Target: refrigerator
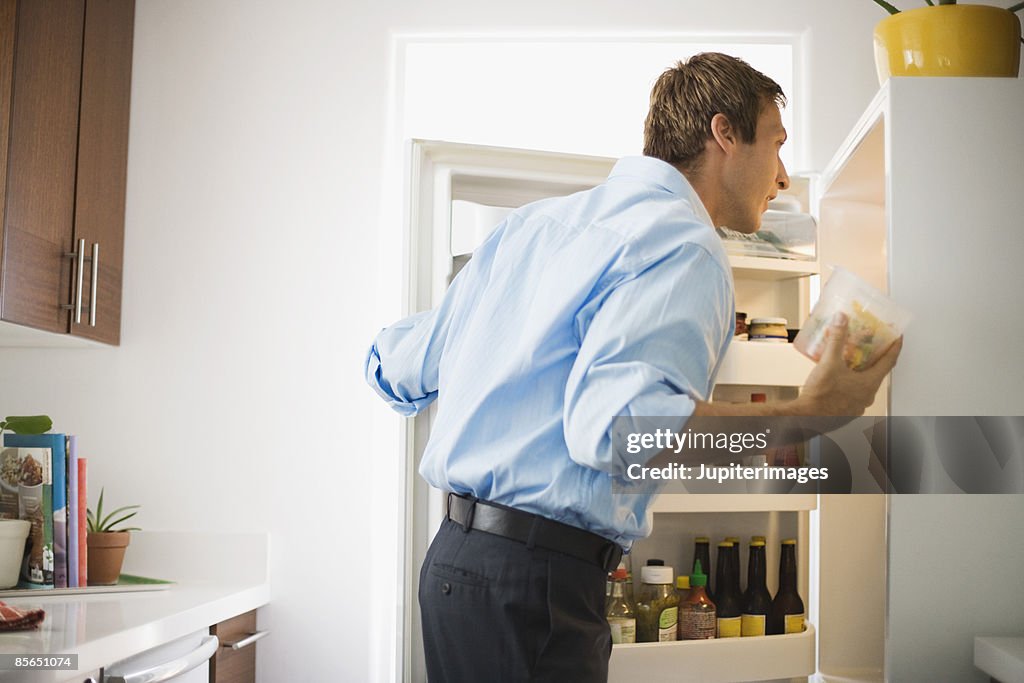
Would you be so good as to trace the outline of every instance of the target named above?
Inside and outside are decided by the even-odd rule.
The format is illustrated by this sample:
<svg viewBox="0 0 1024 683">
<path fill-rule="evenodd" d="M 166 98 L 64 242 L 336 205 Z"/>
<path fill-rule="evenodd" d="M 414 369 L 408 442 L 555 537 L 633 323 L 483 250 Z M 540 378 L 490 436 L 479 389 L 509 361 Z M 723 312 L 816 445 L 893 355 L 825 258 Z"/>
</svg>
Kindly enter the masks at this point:
<svg viewBox="0 0 1024 683">
<path fill-rule="evenodd" d="M 818 219 L 818 249 L 813 261 L 730 254 L 738 308 L 752 316 L 783 316 L 793 328 L 806 319 L 823 279 L 837 264 L 858 273 L 916 313 L 900 363 L 868 412 L 875 415 L 1023 415 L 1024 366 L 1011 353 L 1024 330 L 1019 316 L 1000 315 L 998 334 L 990 319 L 996 311 L 1008 312 L 1024 281 L 1012 262 L 1024 255 L 1024 237 L 1019 229 L 1024 181 L 1024 137 L 1010 116 L 978 125 L 957 125 L 963 115 L 976 122 L 987 112 L 1024 112 L 1024 94 L 1018 82 L 1005 79 L 892 79 L 883 87 L 823 173 L 793 177 L 789 202 Z M 807 609 L 805 631 L 791 635 L 613 646 L 609 681 L 940 680 L 916 675 L 914 658 L 929 657 L 975 676 L 960 647 L 939 648 L 924 632 L 946 637 L 950 629 L 917 622 L 903 631 L 908 614 L 939 601 L 919 585 L 933 586 L 946 576 L 942 562 L 922 579 L 915 545 L 940 542 L 939 559 L 952 557 L 948 542 L 926 536 L 936 508 L 973 515 L 972 506 L 994 504 L 989 496 L 964 496 L 937 475 L 926 480 L 945 496 L 878 493 L 857 495 L 763 494 L 670 495 L 656 499 L 652 536 L 636 543 L 630 557 L 635 578 L 647 558 L 659 557 L 681 574 L 689 572 L 695 536 L 743 538 L 740 567 L 745 567 L 749 537 L 766 536 L 769 590 L 777 589 L 779 545 L 784 538 L 798 539 L 798 588 Z M 616 159 L 425 140 L 413 140 L 407 152 L 407 312 L 433 308 L 474 249 L 509 210 L 538 199 L 569 194 L 604 182 Z M 417 601 L 418 568 L 444 513 L 444 494 L 426 485 L 416 471 L 429 436 L 434 408 L 405 423 L 401 623 L 397 660 L 403 681 L 425 681 Z M 717 379 L 713 400 L 746 401 L 752 393 L 765 393 L 769 401 L 795 397 L 813 365 L 788 344 L 732 343 Z M 957 540 L 984 546 L 1024 523 L 1022 496 L 1000 497 L 996 531 Z M 1006 618 L 987 620 L 993 630 L 1005 626 L 1024 608 L 1023 589 L 1015 602 L 991 607 Z M 970 191 L 943 194 L 955 166 Z M 957 332 L 936 334 L 930 323 L 949 317 L 957 320 Z M 965 629 L 956 630 L 962 647 L 970 638 Z M 1008 543 L 1024 556 L 1024 541 Z M 971 386 L 950 393 L 950 382 Z M 1011 368 L 997 366 L 996 358 L 1007 358 Z M 1019 461 L 1008 470 L 1019 475 Z"/>
</svg>

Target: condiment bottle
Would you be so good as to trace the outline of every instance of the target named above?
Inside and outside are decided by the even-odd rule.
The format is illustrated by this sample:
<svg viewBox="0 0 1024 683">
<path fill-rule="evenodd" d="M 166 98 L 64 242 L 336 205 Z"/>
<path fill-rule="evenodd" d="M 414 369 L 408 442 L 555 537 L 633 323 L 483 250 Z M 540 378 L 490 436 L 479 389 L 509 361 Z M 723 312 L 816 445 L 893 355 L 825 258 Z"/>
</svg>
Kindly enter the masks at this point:
<svg viewBox="0 0 1024 683">
<path fill-rule="evenodd" d="M 804 630 L 804 604 L 797 591 L 796 539 L 787 539 L 782 541 L 780 558 L 779 581 L 779 589 L 773 601 L 768 615 L 766 627 L 769 635 L 799 633 Z"/>
<path fill-rule="evenodd" d="M 772 603 L 771 596 L 766 584 L 766 567 L 765 540 L 753 540 L 750 545 L 748 561 L 748 568 L 747 589 L 744 597 L 743 610 L 741 620 L 741 636 L 766 636 L 766 619 Z"/>
<path fill-rule="evenodd" d="M 609 624 L 613 644 L 627 644 L 636 642 L 636 607 L 626 594 L 625 588 L 628 575 L 624 566 L 620 565 L 612 574 L 612 587 L 611 598 L 606 613 L 606 618 Z"/>
<path fill-rule="evenodd" d="M 710 538 L 702 536 L 695 538 L 694 559 L 691 568 L 691 573 L 696 573 L 697 563 L 700 562 L 705 571 L 710 571 L 711 565 L 709 545 L 710 545 Z M 713 600 L 713 595 L 711 591 L 706 589 L 709 599 Z"/>
<path fill-rule="evenodd" d="M 688 598 L 679 606 L 679 640 L 713 639 L 716 635 L 716 605 L 708 597 L 705 591 L 707 577 L 703 572 L 703 568 L 699 559 L 695 563 L 694 571 L 690 578 L 690 592 Z"/>
<path fill-rule="evenodd" d="M 732 542 L 727 541 L 719 543 L 718 564 L 716 571 L 716 582 L 717 638 L 740 637 L 741 631 L 742 599 L 737 589 L 738 583 L 735 576 L 736 568 Z"/>
<path fill-rule="evenodd" d="M 674 573 L 672 567 L 649 565 L 641 568 L 641 582 L 640 597 L 637 603 L 637 642 L 661 642 L 677 640 L 679 598 L 673 588 Z"/>
</svg>

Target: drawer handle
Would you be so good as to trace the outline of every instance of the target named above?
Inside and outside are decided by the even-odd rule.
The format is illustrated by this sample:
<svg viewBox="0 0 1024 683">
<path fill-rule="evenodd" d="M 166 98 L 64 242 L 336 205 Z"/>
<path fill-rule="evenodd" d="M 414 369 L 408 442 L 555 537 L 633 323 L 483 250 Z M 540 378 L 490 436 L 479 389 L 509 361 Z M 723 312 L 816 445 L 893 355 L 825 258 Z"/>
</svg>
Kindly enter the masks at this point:
<svg viewBox="0 0 1024 683">
<path fill-rule="evenodd" d="M 104 683 L 159 683 L 170 680 L 199 666 L 210 659 L 217 650 L 219 645 L 218 637 L 213 635 L 205 637 L 198 647 L 183 657 L 144 670 L 117 676 L 104 676 Z"/>
<path fill-rule="evenodd" d="M 256 642 L 269 634 L 269 631 L 259 631 L 249 634 L 245 637 L 236 641 L 225 641 L 221 643 L 221 647 L 228 648 L 235 650 L 240 650 Z"/>
</svg>

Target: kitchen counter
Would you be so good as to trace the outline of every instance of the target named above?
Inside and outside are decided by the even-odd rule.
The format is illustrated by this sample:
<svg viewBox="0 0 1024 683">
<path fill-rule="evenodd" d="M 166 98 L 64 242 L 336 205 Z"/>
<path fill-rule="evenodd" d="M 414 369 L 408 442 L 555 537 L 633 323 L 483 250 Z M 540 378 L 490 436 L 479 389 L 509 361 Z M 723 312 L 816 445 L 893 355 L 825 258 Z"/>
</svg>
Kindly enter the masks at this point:
<svg viewBox="0 0 1024 683">
<path fill-rule="evenodd" d="M 987 674 L 994 680 L 1003 683 L 1011 683 L 1024 680 L 1024 637 L 976 637 L 974 643 L 974 663 L 976 667 Z"/>
<path fill-rule="evenodd" d="M 205 534 L 162 532 L 133 532 L 122 573 L 172 580 L 176 583 L 164 590 L 129 593 L 84 594 L 69 596 L 35 595 L 2 599 L 9 604 L 22 608 L 42 607 L 46 612 L 45 620 L 38 630 L 0 633 L 0 653 L 35 654 L 78 654 L 78 673 L 70 671 L 0 671 L 2 683 L 54 683 L 80 680 L 88 673 L 122 659 L 189 634 L 268 603 L 270 595 L 267 567 L 267 534 Z"/>
</svg>

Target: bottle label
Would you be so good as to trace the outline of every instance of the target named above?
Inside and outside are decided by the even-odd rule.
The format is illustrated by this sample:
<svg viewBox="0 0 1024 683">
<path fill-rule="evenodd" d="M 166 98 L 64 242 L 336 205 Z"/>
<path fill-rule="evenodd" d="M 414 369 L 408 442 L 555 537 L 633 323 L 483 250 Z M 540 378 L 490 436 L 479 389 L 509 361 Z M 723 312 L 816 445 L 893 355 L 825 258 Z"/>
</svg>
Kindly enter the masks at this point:
<svg viewBox="0 0 1024 683">
<path fill-rule="evenodd" d="M 659 642 L 667 642 L 677 640 L 678 621 L 678 607 L 671 607 L 662 611 L 659 618 Z"/>
<path fill-rule="evenodd" d="M 613 644 L 631 644 L 636 642 L 636 621 L 634 618 L 618 617 L 609 617 L 608 619 Z"/>
<path fill-rule="evenodd" d="M 785 615 L 785 627 L 784 634 L 798 633 L 802 633 L 804 630 L 804 613 L 799 614 Z"/>
<path fill-rule="evenodd" d="M 679 626 L 681 640 L 714 639 L 716 634 L 716 617 L 715 610 L 684 610 Z"/>
<path fill-rule="evenodd" d="M 741 618 L 741 634 L 743 637 L 756 636 L 764 636 L 766 633 L 766 616 L 754 614 L 743 614 Z"/>
<path fill-rule="evenodd" d="M 741 637 L 741 617 L 729 617 L 727 618 L 717 618 L 718 638 Z"/>
</svg>

